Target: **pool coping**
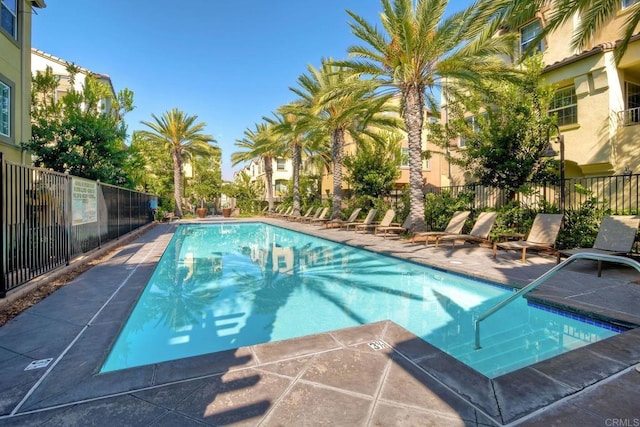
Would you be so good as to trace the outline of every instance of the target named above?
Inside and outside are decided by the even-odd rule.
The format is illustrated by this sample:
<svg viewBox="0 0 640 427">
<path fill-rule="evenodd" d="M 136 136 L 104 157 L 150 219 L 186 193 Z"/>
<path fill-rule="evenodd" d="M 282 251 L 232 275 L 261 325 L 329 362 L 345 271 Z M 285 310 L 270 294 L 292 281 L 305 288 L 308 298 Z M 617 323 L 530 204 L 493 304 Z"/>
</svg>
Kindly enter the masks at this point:
<svg viewBox="0 0 640 427">
<path fill-rule="evenodd" d="M 139 276 L 110 301 L 109 319 L 102 319 L 103 312 L 80 334 L 49 375 L 32 394 L 28 395 L 18 413 L 24 413 L 137 391 L 149 390 L 183 381 L 218 375 L 224 372 L 239 371 L 328 351 L 380 341 L 390 345 L 388 352 L 402 358 L 459 396 L 489 419 L 499 424 L 513 423 L 540 409 L 573 395 L 597 383 L 640 363 L 640 329 L 634 329 L 493 379 L 484 376 L 389 320 L 346 329 L 183 359 L 103 374 L 98 373 L 103 360 L 137 300 L 134 296 L 141 292 L 154 267 L 152 263 L 131 274 Z M 272 359 L 265 355 L 278 346 L 297 348 L 282 359 Z M 335 337 L 349 337 L 343 341 Z"/>
</svg>

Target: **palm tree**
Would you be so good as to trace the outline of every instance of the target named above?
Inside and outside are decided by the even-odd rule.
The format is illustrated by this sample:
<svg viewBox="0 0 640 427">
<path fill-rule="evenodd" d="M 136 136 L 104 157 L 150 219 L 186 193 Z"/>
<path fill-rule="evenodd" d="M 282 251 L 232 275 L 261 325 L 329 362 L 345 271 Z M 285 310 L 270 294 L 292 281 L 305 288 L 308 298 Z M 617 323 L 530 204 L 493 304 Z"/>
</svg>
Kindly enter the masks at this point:
<svg viewBox="0 0 640 427">
<path fill-rule="evenodd" d="M 269 208 L 269 212 L 273 212 L 273 161 L 278 155 L 281 148 L 278 140 L 271 127 L 265 123 L 255 124 L 255 130 L 248 129 L 244 131 L 244 138 L 236 141 L 235 145 L 244 151 L 234 152 L 231 156 L 231 161 L 234 166 L 243 161 L 249 161 L 255 158 L 259 158 L 263 162 L 267 185 L 267 193 Z"/>
<path fill-rule="evenodd" d="M 401 101 L 401 116 L 404 121 L 408 138 L 410 178 L 410 217 L 413 231 L 420 231 L 425 229 L 422 166 L 422 147 L 425 104 L 433 111 L 438 110 L 433 89 L 438 89 L 446 79 L 455 79 L 458 84 L 480 81 L 483 76 L 498 76 L 506 70 L 506 65 L 493 54 L 510 54 L 513 50 L 512 39 L 497 37 L 497 23 L 492 27 L 485 26 L 476 7 L 457 13 L 445 19 L 444 15 L 448 0 L 416 0 L 396 0 L 381 0 L 383 9 L 381 14 L 382 30 L 370 24 L 366 20 L 350 11 L 346 11 L 354 21 L 350 25 L 353 32 L 367 46 L 352 46 L 347 50 L 353 59 L 337 63 L 365 76 L 370 76 L 378 87 L 400 95 Z"/>
<path fill-rule="evenodd" d="M 160 118 L 152 113 L 153 122 L 141 121 L 141 123 L 151 129 L 150 131 L 143 130 L 138 132 L 139 136 L 149 142 L 160 145 L 170 152 L 173 161 L 174 189 L 175 208 L 174 215 L 182 217 L 181 195 L 182 169 L 183 161 L 186 156 L 200 155 L 204 157 L 212 154 L 212 150 L 219 151 L 218 147 L 209 144 L 217 142 L 213 136 L 201 133 L 206 124 L 202 122 L 196 123 L 198 115 L 190 116 L 175 108 L 164 113 Z"/>
<path fill-rule="evenodd" d="M 567 22 L 574 20 L 576 16 L 580 17 L 579 24 L 572 37 L 571 44 L 572 48 L 581 50 L 587 48 L 596 32 L 616 18 L 620 8 L 621 2 L 617 0 L 565 0 L 561 2 L 554 2 L 555 7 L 549 15 L 543 30 L 536 39 L 532 41 L 531 46 L 537 46 L 548 34 Z M 488 12 L 486 20 L 496 19 L 504 23 L 511 28 L 517 28 L 534 18 L 539 11 L 547 6 L 548 0 L 523 1 L 519 0 L 484 0 L 481 8 Z M 622 28 L 620 42 L 615 45 L 615 58 L 618 63 L 625 52 L 640 21 L 640 3 L 635 2 L 626 8 L 629 12 Z"/>
<path fill-rule="evenodd" d="M 308 69 L 309 73 L 301 75 L 298 79 L 298 88 L 289 88 L 301 98 L 299 102 L 306 107 L 302 110 L 311 113 L 306 123 L 310 126 L 309 131 L 326 133 L 331 142 L 331 158 L 333 165 L 333 194 L 332 219 L 342 219 L 342 192 L 344 147 L 347 134 L 353 141 L 358 141 L 361 135 L 374 133 L 367 125 L 380 129 L 397 126 L 397 121 L 380 113 L 384 111 L 392 111 L 391 104 L 387 102 L 390 96 L 380 96 L 374 93 L 372 84 L 368 81 L 363 81 L 357 75 L 342 67 L 335 66 L 331 59 L 323 60 L 321 69 L 317 69 L 309 64 Z"/>
<path fill-rule="evenodd" d="M 279 108 L 273 118 L 264 117 L 284 146 L 285 144 L 292 160 L 293 208 L 292 215 L 299 216 L 301 207 L 300 202 L 300 171 L 302 164 L 303 152 L 316 150 L 322 139 L 320 135 L 312 130 L 309 121 L 310 114 L 307 107 L 299 102 L 293 102 Z"/>
</svg>

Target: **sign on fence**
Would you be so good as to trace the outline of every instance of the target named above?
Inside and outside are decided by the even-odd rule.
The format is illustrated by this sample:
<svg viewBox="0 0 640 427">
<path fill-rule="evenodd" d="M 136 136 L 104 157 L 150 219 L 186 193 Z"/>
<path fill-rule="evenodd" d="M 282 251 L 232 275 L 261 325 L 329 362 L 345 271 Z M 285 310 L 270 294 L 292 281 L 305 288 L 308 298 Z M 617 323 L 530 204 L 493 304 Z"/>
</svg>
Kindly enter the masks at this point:
<svg viewBox="0 0 640 427">
<path fill-rule="evenodd" d="M 76 225 L 97 222 L 97 186 L 96 182 L 73 177 L 72 180 L 72 211 L 73 225 Z"/>
</svg>

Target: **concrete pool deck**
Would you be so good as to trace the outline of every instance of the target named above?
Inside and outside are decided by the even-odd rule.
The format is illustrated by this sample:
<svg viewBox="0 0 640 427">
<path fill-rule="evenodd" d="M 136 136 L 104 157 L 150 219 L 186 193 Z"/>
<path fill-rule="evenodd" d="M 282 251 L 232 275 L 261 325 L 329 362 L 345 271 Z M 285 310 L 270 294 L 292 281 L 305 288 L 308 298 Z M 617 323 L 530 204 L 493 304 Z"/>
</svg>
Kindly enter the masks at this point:
<svg viewBox="0 0 640 427">
<path fill-rule="evenodd" d="M 120 247 L 112 256 L 0 328 L 0 425 L 264 425 L 343 425 L 347 426 L 408 425 L 574 425 L 591 426 L 640 425 L 640 328 L 490 380 L 430 346 L 391 321 L 151 365 L 103 374 L 97 371 L 178 224 L 156 224 L 137 239 Z M 473 246 L 436 248 L 368 235 L 267 218 L 262 221 L 351 245 L 509 285 L 523 286 L 555 266 L 554 256 L 531 254 L 526 265 L 519 263 L 520 254 L 501 251 L 495 260 L 488 248 Z M 601 278 L 597 278 L 595 262 L 577 261 L 531 294 L 531 298 L 556 307 L 565 307 L 624 325 L 640 324 L 640 273 L 628 268 L 606 265 Z M 24 370 L 32 361 L 52 359 L 44 368 Z"/>
</svg>

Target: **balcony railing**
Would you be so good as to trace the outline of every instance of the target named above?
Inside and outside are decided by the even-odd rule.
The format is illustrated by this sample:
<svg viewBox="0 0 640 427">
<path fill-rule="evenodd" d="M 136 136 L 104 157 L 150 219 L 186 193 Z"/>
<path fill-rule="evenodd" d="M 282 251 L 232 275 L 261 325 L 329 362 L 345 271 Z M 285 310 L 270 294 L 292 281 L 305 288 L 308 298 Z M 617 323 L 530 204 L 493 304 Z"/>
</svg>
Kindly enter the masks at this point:
<svg viewBox="0 0 640 427">
<path fill-rule="evenodd" d="M 618 113 L 619 122 L 620 126 L 627 126 L 636 125 L 640 124 L 640 107 L 636 107 L 630 109 L 624 110 Z"/>
</svg>

